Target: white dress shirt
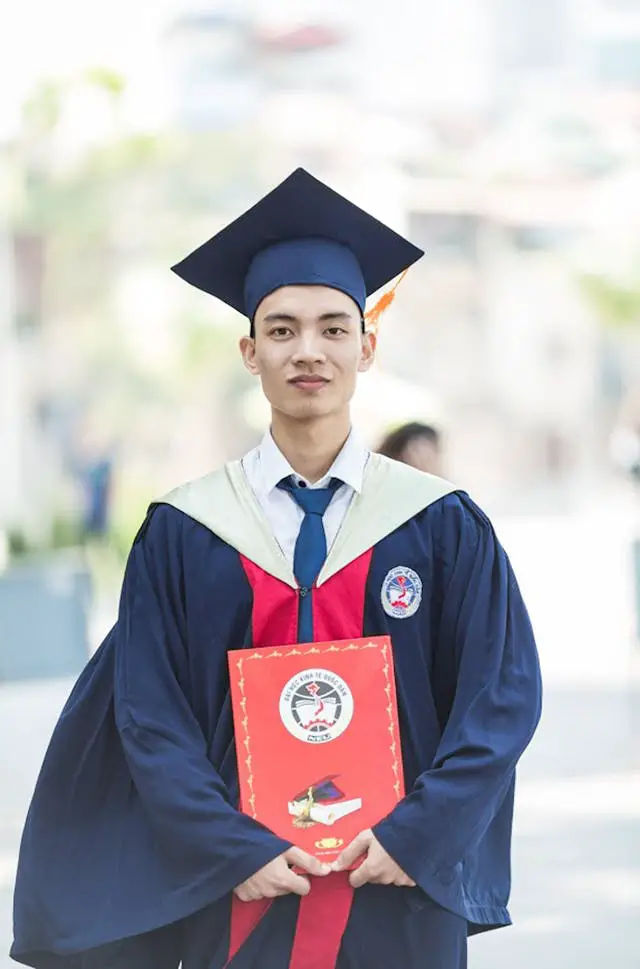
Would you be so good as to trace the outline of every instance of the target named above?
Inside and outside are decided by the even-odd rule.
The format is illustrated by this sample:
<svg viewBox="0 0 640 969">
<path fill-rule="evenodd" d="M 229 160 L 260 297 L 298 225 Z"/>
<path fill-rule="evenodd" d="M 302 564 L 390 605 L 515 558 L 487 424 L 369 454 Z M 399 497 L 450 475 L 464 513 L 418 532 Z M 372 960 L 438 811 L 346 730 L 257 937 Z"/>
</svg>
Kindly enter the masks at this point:
<svg viewBox="0 0 640 969">
<path fill-rule="evenodd" d="M 260 445 L 248 453 L 242 460 L 243 469 L 278 543 L 291 567 L 293 567 L 295 545 L 304 516 L 304 512 L 289 493 L 276 486 L 285 477 L 292 476 L 297 484 L 302 487 L 319 488 L 327 487 L 331 478 L 339 478 L 343 483 L 336 491 L 323 518 L 328 551 L 334 542 L 354 495 L 361 491 L 365 466 L 370 453 L 352 430 L 345 444 L 326 475 L 313 485 L 295 472 L 274 441 L 270 431 L 266 433 Z"/>
</svg>

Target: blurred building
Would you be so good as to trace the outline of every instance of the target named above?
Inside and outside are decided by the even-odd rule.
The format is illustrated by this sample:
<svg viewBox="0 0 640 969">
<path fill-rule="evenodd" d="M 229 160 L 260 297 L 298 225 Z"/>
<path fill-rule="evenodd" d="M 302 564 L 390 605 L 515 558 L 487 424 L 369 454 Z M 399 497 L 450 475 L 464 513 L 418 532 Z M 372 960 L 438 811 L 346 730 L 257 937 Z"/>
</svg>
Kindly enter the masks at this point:
<svg viewBox="0 0 640 969">
<path fill-rule="evenodd" d="M 51 496 L 59 483 L 60 455 L 47 432 L 48 398 L 43 377 L 43 355 L 39 337 L 43 323 L 42 296 L 44 273 L 44 240 L 36 234 L 22 233 L 0 222 L 0 452 L 2 456 L 2 473 L 0 477 L 0 545 L 3 534 L 16 533 L 29 542 L 40 540 L 47 535 L 51 522 Z"/>
<path fill-rule="evenodd" d="M 182 128 L 199 131 L 223 130 L 255 119 L 259 108 L 260 80 L 250 41 L 250 26 L 242 3 L 186 5 L 181 14 L 167 26 L 163 40 L 169 74 L 170 121 Z"/>
<path fill-rule="evenodd" d="M 640 80 L 640 3 L 636 0 L 540 0 L 536 4 L 523 0 L 486 0 L 485 7 L 491 26 L 490 58 L 496 80 L 513 97 L 521 96 L 524 86 L 537 84 L 619 88 L 636 88 Z"/>
<path fill-rule="evenodd" d="M 640 86 L 640 2 L 636 0 L 588 0 L 582 7 L 582 23 L 584 50 L 583 62 L 586 74 L 592 85 L 601 87 L 606 90 L 625 89 L 638 93 Z"/>
<path fill-rule="evenodd" d="M 191 125 L 194 112 L 215 128 L 219 123 L 216 106 L 210 107 L 207 92 L 238 81 L 252 94 L 260 149 L 255 164 L 265 189 L 298 165 L 305 166 L 425 248 L 427 256 L 402 285 L 402 298 L 382 322 L 380 359 L 384 374 L 424 388 L 429 400 L 445 401 L 453 469 L 459 468 L 489 490 L 570 482 L 589 474 L 601 462 L 598 404 L 602 363 L 597 324 L 581 296 L 572 255 L 576 246 L 593 237 L 593 211 L 601 180 L 625 163 L 633 144 L 622 144 L 597 100 L 633 84 L 640 1 L 572 0 L 437 0 L 426 9 L 415 0 L 397 0 L 391 18 L 372 18 L 364 4 L 284 4 L 276 10 L 249 1 L 240 7 L 182 16 L 169 31 L 187 69 L 176 75 L 184 122 Z"/>
<path fill-rule="evenodd" d="M 22 476 L 21 469 L 21 413 L 19 348 L 15 326 L 13 294 L 13 278 L 9 231 L 5 224 L 0 229 L 0 446 L 3 456 L 3 473 L 0 477 L 0 568 L 2 567 L 3 549 L 2 536 L 15 522 L 19 513 Z"/>
<path fill-rule="evenodd" d="M 452 474 L 458 471 L 492 494 L 519 488 L 525 490 L 574 479 L 594 465 L 594 400 L 597 384 L 598 360 L 595 324 L 582 301 L 572 269 L 562 261 L 584 221 L 585 192 L 581 184 L 521 182 L 502 186 L 458 180 L 414 180 L 408 198 L 409 235 L 428 253 L 403 284 L 403 318 L 398 327 L 403 338 L 383 345 L 396 370 L 412 380 L 421 379 L 447 401 Z"/>
<path fill-rule="evenodd" d="M 595 272 L 632 254 L 640 229 L 640 209 L 633 201 L 640 144 L 638 83 L 640 0 L 432 0 L 398 0 L 377 18 L 364 1 L 285 0 L 273 6 L 254 0 L 190 0 L 177 5 L 158 42 L 164 64 L 163 91 L 167 92 L 169 144 L 184 154 L 174 170 L 140 179 L 132 198 L 142 200 L 113 214 L 108 227 L 114 274 L 108 297 L 125 347 L 152 380 L 163 381 L 183 343 L 188 324 L 224 317 L 165 273 L 164 256 L 208 234 L 299 164 L 306 167 L 426 249 L 427 255 L 402 284 L 397 302 L 382 319 L 379 373 L 367 389 L 379 385 L 408 388 L 401 415 L 409 403 L 446 414 L 451 469 L 492 493 L 571 483 L 602 465 L 603 399 L 616 382 L 616 347 L 605 347 L 593 313 L 580 294 L 579 276 L 585 265 Z M 220 387 L 209 391 L 205 368 L 189 403 L 189 443 L 178 432 L 186 414 L 175 415 L 177 438 L 206 464 L 214 448 L 204 446 L 214 436 L 221 450 L 242 435 Z M 37 304 L 38 285 L 19 281 L 34 271 L 37 253 L 22 239 L 13 300 L 13 328 L 24 326 L 24 306 Z M 31 441 L 38 440 L 38 418 L 62 404 L 33 401 Z M 149 427 L 170 419 L 149 404 Z M 148 223 L 158 227 L 158 249 L 150 253 Z"/>
</svg>

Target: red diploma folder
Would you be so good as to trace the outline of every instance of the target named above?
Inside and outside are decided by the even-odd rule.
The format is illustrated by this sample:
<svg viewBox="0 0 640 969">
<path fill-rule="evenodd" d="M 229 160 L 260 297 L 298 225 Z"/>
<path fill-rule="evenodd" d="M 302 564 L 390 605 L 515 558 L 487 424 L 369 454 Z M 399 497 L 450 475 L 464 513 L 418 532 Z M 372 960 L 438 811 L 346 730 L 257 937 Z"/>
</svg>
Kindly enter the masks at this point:
<svg viewBox="0 0 640 969">
<path fill-rule="evenodd" d="M 404 790 L 392 651 L 389 636 L 364 639 L 229 651 L 229 664 L 242 810 L 283 838 L 325 861 L 332 861 L 359 832 L 374 825 L 390 812 L 404 794 Z"/>
</svg>

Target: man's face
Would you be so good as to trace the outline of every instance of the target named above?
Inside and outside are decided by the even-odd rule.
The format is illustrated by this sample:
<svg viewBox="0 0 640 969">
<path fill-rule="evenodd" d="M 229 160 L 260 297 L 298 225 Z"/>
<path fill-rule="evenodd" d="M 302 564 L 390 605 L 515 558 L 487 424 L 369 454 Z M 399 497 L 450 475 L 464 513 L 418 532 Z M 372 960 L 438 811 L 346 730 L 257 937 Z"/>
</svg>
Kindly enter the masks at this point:
<svg viewBox="0 0 640 969">
<path fill-rule="evenodd" d="M 245 365 L 252 374 L 260 376 L 264 393 L 274 411 L 292 419 L 307 420 L 345 412 L 355 390 L 357 373 L 368 370 L 374 358 L 375 337 L 362 333 L 361 314 L 353 300 L 345 294 L 325 286 L 285 286 L 266 297 L 259 306 L 254 319 L 255 337 L 242 337 L 240 347 Z"/>
</svg>

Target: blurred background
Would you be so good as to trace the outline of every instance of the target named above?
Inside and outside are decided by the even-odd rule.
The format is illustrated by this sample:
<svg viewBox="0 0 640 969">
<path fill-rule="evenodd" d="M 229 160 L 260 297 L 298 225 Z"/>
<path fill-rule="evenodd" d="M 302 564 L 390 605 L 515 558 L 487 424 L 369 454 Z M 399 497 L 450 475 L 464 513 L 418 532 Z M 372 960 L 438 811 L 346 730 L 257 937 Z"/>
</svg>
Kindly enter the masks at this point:
<svg viewBox="0 0 640 969">
<path fill-rule="evenodd" d="M 640 968 L 640 704 L 638 699 L 640 562 L 640 0 L 350 0 L 142 0 L 95 5 L 69 0 L 23 0 L 0 18 L 0 787 L 0 967 L 10 941 L 11 896 L 19 834 L 47 739 L 73 679 L 114 619 L 125 556 L 150 500 L 256 444 L 268 422 L 259 391 L 240 365 L 236 344 L 245 324 L 235 313 L 181 282 L 167 269 L 301 164 L 428 251 L 406 278 L 381 323 L 379 363 L 360 381 L 354 419 L 373 447 L 387 431 L 408 420 L 425 421 L 440 434 L 443 470 L 490 512 L 517 571 L 538 635 L 547 688 L 544 723 L 522 764 L 512 906 L 517 928 L 471 941 L 474 969 L 596 969 L 608 957 L 620 969 Z"/>
</svg>

